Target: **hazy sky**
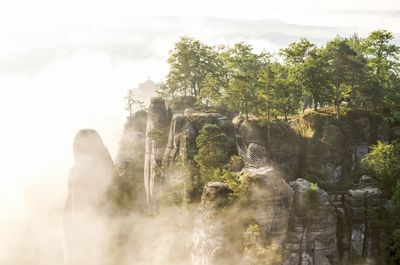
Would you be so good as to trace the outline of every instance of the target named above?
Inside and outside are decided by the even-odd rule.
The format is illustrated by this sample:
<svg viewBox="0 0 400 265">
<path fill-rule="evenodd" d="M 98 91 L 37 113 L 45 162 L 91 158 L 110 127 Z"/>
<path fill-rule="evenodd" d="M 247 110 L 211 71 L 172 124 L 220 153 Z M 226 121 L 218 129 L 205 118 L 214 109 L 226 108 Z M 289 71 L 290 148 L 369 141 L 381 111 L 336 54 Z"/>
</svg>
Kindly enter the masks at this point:
<svg viewBox="0 0 400 265">
<path fill-rule="evenodd" d="M 274 51 L 302 37 L 306 37 L 320 45 L 337 34 L 347 35 L 357 31 L 364 36 L 373 30 L 385 28 L 394 32 L 399 44 L 400 0 L 347 0 L 325 1 L 321 0 L 237 1 L 204 0 L 200 1 L 176 0 L 169 1 L 89 0 L 0 0 L 0 121 L 2 125 L 0 132 L 0 153 L 1 167 L 0 195 L 7 189 L 10 200 L 21 190 L 17 188 L 26 182 L 39 183 L 43 178 L 64 180 L 71 165 L 71 145 L 74 134 L 81 127 L 91 127 L 98 130 L 113 155 L 116 151 L 125 115 L 123 101 L 126 90 L 134 87 L 149 76 L 157 82 L 166 74 L 168 67 L 165 62 L 173 43 L 182 35 L 193 36 L 211 44 L 223 43 L 228 44 L 243 40 L 252 44 L 258 50 L 265 48 Z M 0 206 L 9 204 L 8 199 L 1 199 Z"/>
</svg>

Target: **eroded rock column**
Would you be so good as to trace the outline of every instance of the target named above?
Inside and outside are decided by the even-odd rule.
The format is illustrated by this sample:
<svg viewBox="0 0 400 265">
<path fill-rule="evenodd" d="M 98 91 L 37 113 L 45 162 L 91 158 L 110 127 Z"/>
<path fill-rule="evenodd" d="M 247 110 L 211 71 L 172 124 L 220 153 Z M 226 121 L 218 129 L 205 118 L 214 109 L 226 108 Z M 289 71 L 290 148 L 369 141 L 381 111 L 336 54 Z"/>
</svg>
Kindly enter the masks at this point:
<svg viewBox="0 0 400 265">
<path fill-rule="evenodd" d="M 74 156 L 74 164 L 68 177 L 68 195 L 65 206 L 64 223 L 65 252 L 65 264 L 72 265 L 76 265 L 99 264 L 104 265 L 112 264 L 110 252 L 111 234 L 108 229 L 109 222 L 109 215 L 112 205 L 108 195 L 113 180 L 114 172 L 114 166 L 108 151 L 97 132 L 91 129 L 83 129 L 78 132 L 74 140 L 73 148 Z"/>
</svg>

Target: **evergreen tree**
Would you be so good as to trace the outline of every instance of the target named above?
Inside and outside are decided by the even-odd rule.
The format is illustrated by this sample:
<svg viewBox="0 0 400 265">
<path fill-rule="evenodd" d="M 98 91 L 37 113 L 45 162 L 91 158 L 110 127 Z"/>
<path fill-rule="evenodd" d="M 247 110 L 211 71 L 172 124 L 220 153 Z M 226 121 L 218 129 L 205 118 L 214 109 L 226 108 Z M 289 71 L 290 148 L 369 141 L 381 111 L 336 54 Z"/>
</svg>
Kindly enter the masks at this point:
<svg viewBox="0 0 400 265">
<path fill-rule="evenodd" d="M 357 52 L 350 47 L 346 39 L 342 38 L 338 36 L 334 39 L 328 42 L 325 49 L 323 51 L 325 58 L 329 64 L 329 71 L 330 81 L 334 89 L 334 100 L 333 100 L 336 111 L 337 119 L 340 115 L 340 106 L 343 100 L 346 96 L 350 95 L 351 91 L 351 84 L 360 69 L 356 59 Z"/>
</svg>

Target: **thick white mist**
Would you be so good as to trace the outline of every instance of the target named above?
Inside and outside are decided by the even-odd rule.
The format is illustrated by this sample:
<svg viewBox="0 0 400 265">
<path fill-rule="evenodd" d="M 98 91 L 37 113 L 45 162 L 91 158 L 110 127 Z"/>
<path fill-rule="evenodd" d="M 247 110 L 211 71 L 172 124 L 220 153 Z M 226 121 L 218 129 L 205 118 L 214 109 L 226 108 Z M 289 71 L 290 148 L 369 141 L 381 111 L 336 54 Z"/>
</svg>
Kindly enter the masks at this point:
<svg viewBox="0 0 400 265">
<path fill-rule="evenodd" d="M 67 176 L 72 164 L 72 143 L 75 133 L 81 128 L 95 128 L 114 157 L 116 153 L 126 115 L 124 108 L 124 97 L 128 89 L 134 88 L 150 75 L 160 79 L 162 75 L 151 61 L 136 63 L 116 62 L 107 54 L 82 49 L 59 56 L 38 73 L 34 75 L 23 75 L 0 74 L 0 195 L 0 233 L 2 237 L 0 245 L 0 264 L 62 264 L 62 214 L 66 192 Z"/>
</svg>

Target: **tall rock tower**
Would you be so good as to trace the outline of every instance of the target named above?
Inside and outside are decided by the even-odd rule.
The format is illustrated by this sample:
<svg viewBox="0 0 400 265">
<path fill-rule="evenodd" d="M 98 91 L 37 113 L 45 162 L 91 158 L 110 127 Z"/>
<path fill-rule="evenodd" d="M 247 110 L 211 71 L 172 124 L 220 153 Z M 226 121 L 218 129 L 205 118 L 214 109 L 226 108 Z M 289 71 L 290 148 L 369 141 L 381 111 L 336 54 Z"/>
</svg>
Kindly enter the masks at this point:
<svg viewBox="0 0 400 265">
<path fill-rule="evenodd" d="M 73 147 L 74 155 L 74 164 L 70 172 L 68 179 L 68 194 L 65 205 L 64 218 L 65 258 L 65 264 L 70 265 L 81 265 L 94 263 L 104 265 L 109 265 L 106 254 L 109 248 L 108 241 L 108 234 L 104 233 L 105 229 L 108 225 L 109 215 L 109 211 L 112 206 L 108 196 L 114 175 L 114 167 L 109 152 L 96 131 L 92 129 L 82 129 L 76 134 Z"/>
<path fill-rule="evenodd" d="M 170 116 L 165 103 L 164 99 L 155 96 L 151 101 L 148 111 L 147 117 L 145 145 L 144 183 L 146 192 L 147 210 L 148 214 L 155 214 L 158 210 L 158 205 L 157 200 L 160 193 L 161 184 L 160 169 L 164 152 L 167 142 L 167 138 L 170 121 Z"/>
</svg>

